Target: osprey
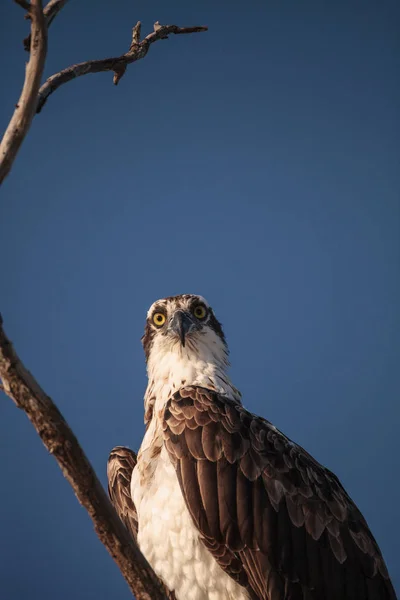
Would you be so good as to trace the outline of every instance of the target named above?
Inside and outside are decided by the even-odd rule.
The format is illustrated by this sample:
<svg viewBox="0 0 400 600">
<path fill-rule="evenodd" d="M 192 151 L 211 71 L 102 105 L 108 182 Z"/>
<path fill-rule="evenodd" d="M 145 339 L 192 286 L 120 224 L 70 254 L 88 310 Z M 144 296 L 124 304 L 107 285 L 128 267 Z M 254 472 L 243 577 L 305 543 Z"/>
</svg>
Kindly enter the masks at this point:
<svg viewBox="0 0 400 600">
<path fill-rule="evenodd" d="M 150 307 L 142 340 L 147 362 L 148 384 L 145 396 L 145 415 L 146 431 L 137 458 L 128 448 L 118 447 L 111 452 L 108 464 L 109 493 L 120 518 L 135 538 L 143 554 L 165 585 L 169 597 L 179 600 L 395 600 L 396 596 L 378 546 L 365 520 L 335 475 L 266 420 L 251 413 L 243 407 L 240 394 L 228 377 L 228 349 L 222 328 L 206 300 L 198 295 L 180 295 L 159 300 Z"/>
</svg>

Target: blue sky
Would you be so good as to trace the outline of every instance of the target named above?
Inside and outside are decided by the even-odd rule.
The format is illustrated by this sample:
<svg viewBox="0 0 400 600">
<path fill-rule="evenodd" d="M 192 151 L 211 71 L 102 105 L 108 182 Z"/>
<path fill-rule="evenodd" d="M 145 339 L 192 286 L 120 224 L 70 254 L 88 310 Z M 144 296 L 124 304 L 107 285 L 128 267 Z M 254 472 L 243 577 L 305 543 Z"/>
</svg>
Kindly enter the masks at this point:
<svg viewBox="0 0 400 600">
<path fill-rule="evenodd" d="M 91 75 L 70 83 L 54 94 L 36 120 L 0 195 L 0 307 L 7 331 L 24 361 L 67 418 L 104 484 L 108 451 L 119 443 L 138 449 L 143 433 L 143 395 L 146 383 L 144 359 L 140 343 L 147 308 L 157 298 L 178 293 L 200 293 L 209 300 L 224 325 L 231 351 L 231 379 L 242 390 L 245 406 L 267 418 L 337 474 L 365 516 L 383 552 L 396 587 L 400 590 L 398 507 L 400 503 L 399 414 L 400 255 L 399 84 L 399 4 L 394 0 L 249 2 L 105 1 L 79 3 L 71 0 L 51 28 L 46 76 L 76 61 L 121 54 L 129 47 L 131 28 L 139 18 L 146 34 L 154 22 L 209 26 L 210 32 L 158 42 L 143 61 L 131 66 L 116 89 L 109 74 Z M 131 594 L 113 562 L 95 535 L 91 523 L 23 413 L 4 394 L 0 399 L 0 442 L 3 484 L 0 505 L 3 556 L 0 565 L 1 595 L 8 599 L 128 600 Z M 21 89 L 26 57 L 20 44 L 28 29 L 20 8 L 11 1 L 3 3 L 0 25 L 1 68 L 0 129 L 5 128 Z"/>
</svg>

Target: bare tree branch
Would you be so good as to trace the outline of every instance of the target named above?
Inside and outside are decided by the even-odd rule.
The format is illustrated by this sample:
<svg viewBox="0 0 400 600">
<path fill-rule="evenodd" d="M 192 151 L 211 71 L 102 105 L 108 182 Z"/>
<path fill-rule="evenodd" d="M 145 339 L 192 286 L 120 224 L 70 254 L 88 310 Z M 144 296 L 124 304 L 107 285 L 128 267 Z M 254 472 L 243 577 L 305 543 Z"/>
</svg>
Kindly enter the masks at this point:
<svg viewBox="0 0 400 600">
<path fill-rule="evenodd" d="M 42 86 L 39 91 L 39 98 L 37 106 L 37 112 L 39 113 L 50 95 L 56 91 L 60 86 L 76 78 L 90 73 L 94 73 L 106 71 L 112 71 L 115 73 L 113 81 L 116 86 L 125 72 L 128 64 L 132 63 L 145 57 L 151 44 L 158 40 L 167 38 L 169 34 L 187 34 L 207 31 L 208 27 L 179 27 L 175 25 L 169 25 L 161 26 L 157 21 L 154 27 L 155 31 L 145 37 L 143 41 L 139 43 L 140 29 L 140 21 L 133 29 L 132 43 L 127 53 L 117 57 L 96 60 L 92 60 L 73 65 L 51 76 Z"/>
<path fill-rule="evenodd" d="M 75 436 L 57 407 L 41 388 L 31 374 L 27 371 L 17 355 L 10 341 L 4 332 L 0 315 L 0 375 L 5 393 L 14 401 L 18 408 L 24 410 L 48 450 L 56 459 L 64 475 L 72 487 L 79 501 L 87 510 L 93 522 L 96 533 L 117 564 L 137 600 L 166 600 L 162 585 L 118 517 L 92 467 Z"/>
<path fill-rule="evenodd" d="M 132 33 L 132 42 L 130 47 L 130 51 L 132 49 L 132 45 L 134 44 L 138 45 L 140 42 L 141 27 L 141 23 L 139 20 L 133 28 Z"/>
<path fill-rule="evenodd" d="M 68 0 L 50 0 L 43 10 L 44 14 L 46 18 L 47 26 L 49 26 L 60 11 L 64 6 Z"/>
<path fill-rule="evenodd" d="M 23 8 L 28 11 L 30 10 L 30 3 L 26 0 L 14 0 L 14 2 Z"/>
<path fill-rule="evenodd" d="M 31 49 L 29 61 L 26 68 L 25 80 L 20 98 L 17 104 L 12 118 L 0 144 L 0 185 L 9 172 L 21 145 L 28 131 L 36 111 L 39 89 L 45 62 L 47 47 L 47 31 L 45 19 L 43 13 L 41 0 L 32 0 L 28 7 L 31 20 Z M 18 0 L 19 4 L 25 7 L 25 2 Z"/>
<path fill-rule="evenodd" d="M 50 26 L 54 19 L 66 3 L 69 0 L 50 0 L 43 10 L 43 13 L 46 19 L 47 29 Z M 23 44 L 26 51 L 29 51 L 30 47 L 31 36 L 30 34 L 23 40 Z M 30 18 L 29 12 L 26 16 L 26 18 Z M 17 2 L 20 4 L 20 0 L 15 0 Z M 21 0 L 22 2 L 25 2 L 25 0 Z"/>
</svg>

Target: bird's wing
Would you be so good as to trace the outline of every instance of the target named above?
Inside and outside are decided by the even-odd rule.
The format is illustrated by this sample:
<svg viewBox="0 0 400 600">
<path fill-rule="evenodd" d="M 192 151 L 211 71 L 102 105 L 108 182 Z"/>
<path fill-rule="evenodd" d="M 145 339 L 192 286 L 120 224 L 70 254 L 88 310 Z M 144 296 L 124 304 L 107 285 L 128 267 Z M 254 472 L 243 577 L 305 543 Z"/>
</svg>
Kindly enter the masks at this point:
<svg viewBox="0 0 400 600">
<path fill-rule="evenodd" d="M 138 525 L 138 520 L 136 508 L 132 499 L 130 487 L 133 469 L 135 468 L 137 462 L 137 458 L 135 453 L 127 447 L 117 446 L 111 452 L 109 457 L 107 466 L 108 486 L 108 490 L 111 501 L 115 508 L 119 517 L 134 539 L 137 539 Z"/>
<path fill-rule="evenodd" d="M 241 406 L 221 395 L 201 387 L 187 387 L 174 394 L 167 403 L 163 417 L 163 427 L 165 444 L 175 469 L 185 501 L 203 542 L 224 570 L 249 591 L 251 597 L 266 600 L 397 600 L 382 557 L 364 518 L 346 493 L 336 476 L 313 459 L 307 452 L 292 442 L 267 421 L 248 412 Z"/>
<path fill-rule="evenodd" d="M 111 452 L 109 457 L 107 466 L 108 486 L 109 495 L 112 503 L 119 517 L 135 540 L 137 539 L 138 527 L 138 518 L 136 508 L 131 496 L 130 488 L 133 469 L 134 469 L 137 463 L 137 458 L 135 453 L 127 447 L 117 446 Z M 176 600 L 175 592 L 168 589 L 164 584 L 165 594 L 169 600 Z"/>
</svg>

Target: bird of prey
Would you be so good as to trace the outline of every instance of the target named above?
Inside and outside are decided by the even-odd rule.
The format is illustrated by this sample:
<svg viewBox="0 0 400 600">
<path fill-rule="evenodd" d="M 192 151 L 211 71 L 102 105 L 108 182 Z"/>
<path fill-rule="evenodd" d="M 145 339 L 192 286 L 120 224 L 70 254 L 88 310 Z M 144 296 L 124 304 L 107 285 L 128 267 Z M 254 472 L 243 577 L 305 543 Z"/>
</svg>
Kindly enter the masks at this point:
<svg viewBox="0 0 400 600">
<path fill-rule="evenodd" d="M 180 295 L 156 301 L 149 310 L 142 340 L 147 363 L 148 384 L 145 396 L 145 416 L 146 430 L 137 458 L 128 448 L 118 447 L 111 452 L 108 464 L 109 494 L 120 517 L 137 542 L 142 552 L 167 589 L 171 599 L 184 600 L 395 600 L 396 596 L 379 548 L 364 518 L 335 475 L 266 420 L 243 408 L 240 394 L 228 377 L 228 350 L 223 330 L 208 302 L 199 295 Z"/>
</svg>

